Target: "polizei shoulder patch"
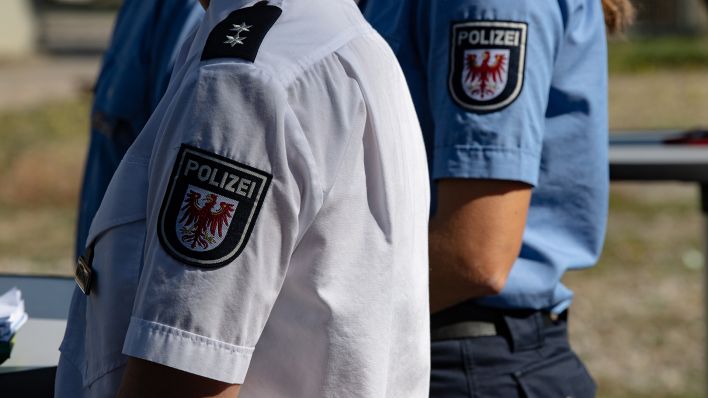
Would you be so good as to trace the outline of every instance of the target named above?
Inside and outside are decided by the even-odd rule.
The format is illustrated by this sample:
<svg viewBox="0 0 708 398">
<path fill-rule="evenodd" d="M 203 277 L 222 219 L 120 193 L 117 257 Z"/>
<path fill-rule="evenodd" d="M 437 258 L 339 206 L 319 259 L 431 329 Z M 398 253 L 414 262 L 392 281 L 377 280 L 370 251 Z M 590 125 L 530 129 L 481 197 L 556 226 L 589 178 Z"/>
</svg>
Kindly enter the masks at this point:
<svg viewBox="0 0 708 398">
<path fill-rule="evenodd" d="M 514 102 L 521 92 L 524 78 L 527 36 L 527 23 L 500 21 L 466 21 L 451 24 L 450 66 L 448 87 L 453 100 L 460 106 L 471 112 L 480 113 L 488 113 L 500 110 Z"/>
<path fill-rule="evenodd" d="M 249 7 L 244 8 L 234 11 L 214 27 L 210 33 L 201 56 L 201 61 L 218 58 L 241 58 L 254 63 L 261 44 L 266 35 L 283 11 L 275 6 L 268 5 L 266 0 Z"/>
<path fill-rule="evenodd" d="M 273 176 L 265 172 L 189 145 L 183 144 L 177 156 L 161 207 L 158 219 L 158 236 L 165 251 L 181 262 L 198 267 L 213 268 L 225 265 L 234 260 L 243 250 L 248 241 Z"/>
</svg>

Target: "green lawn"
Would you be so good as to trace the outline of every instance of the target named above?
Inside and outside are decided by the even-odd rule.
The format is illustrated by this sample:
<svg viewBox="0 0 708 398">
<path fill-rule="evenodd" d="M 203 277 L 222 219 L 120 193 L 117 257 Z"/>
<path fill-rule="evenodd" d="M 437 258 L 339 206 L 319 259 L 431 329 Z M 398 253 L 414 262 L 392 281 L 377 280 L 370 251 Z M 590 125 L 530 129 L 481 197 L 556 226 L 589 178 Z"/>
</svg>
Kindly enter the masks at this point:
<svg viewBox="0 0 708 398">
<path fill-rule="evenodd" d="M 68 274 L 71 270 L 72 244 L 80 177 L 87 145 L 88 111 L 89 98 L 50 104 L 20 112 L 0 113 L 0 220 L 0 272 L 26 272 L 48 274 Z"/>
<path fill-rule="evenodd" d="M 686 398 L 703 396 L 703 365 L 704 357 L 701 235 L 702 227 L 698 206 L 698 189 L 692 185 L 676 183 L 651 185 L 622 183 L 613 185 L 607 239 L 603 256 L 597 268 L 568 274 L 565 280 L 577 294 L 571 314 L 571 340 L 599 383 L 600 398 Z"/>
<path fill-rule="evenodd" d="M 612 40 L 609 45 L 609 66 L 611 73 L 625 73 L 648 72 L 660 70 L 667 70 L 677 72 L 689 70 L 706 70 L 708 66 L 708 37 L 665 37 L 665 38 L 621 40 Z"/>
</svg>

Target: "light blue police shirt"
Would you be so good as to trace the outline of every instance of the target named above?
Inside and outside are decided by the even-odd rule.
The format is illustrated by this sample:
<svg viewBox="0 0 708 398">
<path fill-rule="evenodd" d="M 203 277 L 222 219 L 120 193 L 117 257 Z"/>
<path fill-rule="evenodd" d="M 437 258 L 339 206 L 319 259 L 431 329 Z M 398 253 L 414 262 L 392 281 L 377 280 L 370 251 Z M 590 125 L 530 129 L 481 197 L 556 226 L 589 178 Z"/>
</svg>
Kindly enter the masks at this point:
<svg viewBox="0 0 708 398">
<path fill-rule="evenodd" d="M 205 12 L 197 0 L 144 1 L 140 0 L 126 0 L 119 12 L 110 45 L 105 55 L 95 90 L 95 97 L 91 114 L 91 137 L 80 199 L 79 216 L 76 241 L 76 255 L 82 255 L 91 222 L 100 204 L 109 183 L 124 154 L 142 129 L 166 90 L 175 60 L 181 44 L 202 18 Z"/>
<path fill-rule="evenodd" d="M 601 3 L 595 0 L 475 0 L 453 1 L 412 0 L 368 0 L 363 12 L 368 20 L 389 42 L 404 70 L 422 126 L 432 181 L 448 178 L 492 179 L 520 181 L 534 186 L 521 252 L 500 295 L 478 299 L 480 305 L 512 309 L 540 309 L 561 312 L 570 305 L 573 293 L 560 282 L 565 271 L 593 266 L 600 254 L 605 232 L 608 199 L 607 120 L 607 63 L 605 29 Z"/>
</svg>

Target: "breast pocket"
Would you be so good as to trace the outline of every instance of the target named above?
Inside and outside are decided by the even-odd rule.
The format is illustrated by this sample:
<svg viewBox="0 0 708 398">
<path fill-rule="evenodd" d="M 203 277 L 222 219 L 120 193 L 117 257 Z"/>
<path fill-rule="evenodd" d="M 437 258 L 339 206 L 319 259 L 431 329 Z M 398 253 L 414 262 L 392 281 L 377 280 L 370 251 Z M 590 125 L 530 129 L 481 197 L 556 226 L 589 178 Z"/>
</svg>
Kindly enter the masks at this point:
<svg viewBox="0 0 708 398">
<path fill-rule="evenodd" d="M 127 158 L 121 164 L 108 189 L 105 199 L 92 223 L 88 239 L 89 245 L 93 245 L 92 276 L 91 290 L 88 296 L 80 294 L 75 295 L 69 317 L 69 324 L 62 347 L 62 354 L 78 368 L 83 377 L 82 385 L 87 388 L 100 378 L 126 364 L 127 358 L 121 353 L 140 276 L 146 228 L 145 219 L 146 163 Z"/>
<path fill-rule="evenodd" d="M 127 359 L 122 353 L 122 349 L 131 314 L 139 278 L 145 233 L 145 219 L 114 226 L 105 231 L 95 240 L 93 266 L 94 277 L 91 294 L 87 297 L 86 312 L 86 368 L 83 385 L 87 386 L 107 373 L 125 364 Z"/>
</svg>

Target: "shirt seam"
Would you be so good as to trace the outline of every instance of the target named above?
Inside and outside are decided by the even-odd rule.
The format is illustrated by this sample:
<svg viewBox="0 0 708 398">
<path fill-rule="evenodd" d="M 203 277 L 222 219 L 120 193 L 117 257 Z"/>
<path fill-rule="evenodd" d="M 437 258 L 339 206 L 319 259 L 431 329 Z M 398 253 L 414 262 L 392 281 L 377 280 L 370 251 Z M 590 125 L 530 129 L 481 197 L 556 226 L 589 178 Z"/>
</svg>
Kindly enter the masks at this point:
<svg viewBox="0 0 708 398">
<path fill-rule="evenodd" d="M 257 62 L 250 62 L 241 58 L 218 58 L 206 60 L 200 60 L 198 68 L 211 65 L 224 64 L 244 65 L 247 67 L 252 68 L 262 73 L 286 90 L 304 75 L 315 67 L 330 55 L 335 55 L 336 52 L 345 46 L 359 35 L 363 37 L 369 36 L 375 34 L 370 27 L 361 25 L 352 27 L 320 47 L 308 56 L 296 61 L 295 66 L 287 69 L 288 73 L 283 73 L 281 69 L 277 75 L 270 72 L 267 67 L 262 66 Z M 274 65 L 277 67 L 283 65 Z"/>
<path fill-rule="evenodd" d="M 532 150 L 524 148 L 513 148 L 497 146 L 490 146 L 468 145 L 462 144 L 460 145 L 439 146 L 435 147 L 435 151 L 448 149 L 463 150 L 480 152 L 484 151 L 491 152 L 520 152 L 532 156 L 536 158 L 541 158 L 537 151 Z"/>
<path fill-rule="evenodd" d="M 349 43 L 359 35 L 367 36 L 373 33 L 369 27 L 364 25 L 359 25 L 348 29 L 325 44 L 321 46 L 306 57 L 304 57 L 290 70 L 293 72 L 285 76 L 289 77 L 281 79 L 280 76 L 273 76 L 268 71 L 264 71 L 275 80 L 279 82 L 286 88 L 288 88 L 309 71 L 314 68 L 330 55 L 335 55 L 335 53 Z"/>
<path fill-rule="evenodd" d="M 326 191 L 318 169 L 314 161 L 315 157 L 311 146 L 307 136 L 304 132 L 300 121 L 292 107 L 289 101 L 285 101 L 289 111 L 292 115 L 298 126 L 298 136 L 303 142 L 308 152 L 305 160 L 312 174 L 313 184 L 313 192 L 317 193 L 317 208 L 310 221 L 309 219 L 307 225 L 300 229 L 299 235 L 294 243 L 291 256 L 300 244 L 300 242 L 314 222 L 324 205 L 326 195 Z"/>
<path fill-rule="evenodd" d="M 136 317 L 130 317 L 137 322 L 140 329 L 152 334 L 158 334 L 174 336 L 182 340 L 186 340 L 210 348 L 228 352 L 234 354 L 242 354 L 251 355 L 256 347 L 250 347 L 237 345 L 210 338 L 205 336 L 167 325 L 154 321 L 150 321 Z"/>
<path fill-rule="evenodd" d="M 327 200 L 331 191 L 339 180 L 341 168 L 343 167 L 343 159 L 339 159 L 334 169 L 335 171 L 333 181 L 328 185 L 326 187 L 318 174 L 319 184 L 319 188 L 321 192 L 319 207 L 306 227 L 302 229 L 302 234 L 298 238 L 294 246 L 296 250 L 305 234 L 305 233 L 317 219 Z M 338 62 L 347 76 L 351 77 L 347 71 L 342 61 L 341 57 L 336 54 L 336 52 L 332 52 L 332 55 L 336 56 Z M 344 153 L 346 153 L 350 148 L 354 134 L 353 133 L 348 135 L 347 142 L 344 147 Z M 312 149 L 302 128 L 300 127 L 300 131 L 314 160 L 314 155 L 312 155 Z M 307 71 L 311 70 L 324 61 L 327 57 L 323 57 L 309 67 Z M 363 99 L 364 95 L 360 85 L 357 81 L 353 79 Z M 288 100 L 288 106 L 295 117 L 296 115 Z M 298 78 L 292 81 L 291 85 L 301 77 L 300 76 Z M 300 125 L 300 121 L 296 116 L 295 118 L 298 122 L 299 127 Z"/>
</svg>

